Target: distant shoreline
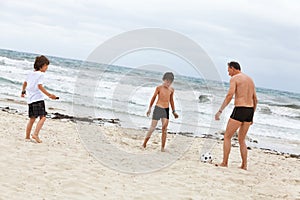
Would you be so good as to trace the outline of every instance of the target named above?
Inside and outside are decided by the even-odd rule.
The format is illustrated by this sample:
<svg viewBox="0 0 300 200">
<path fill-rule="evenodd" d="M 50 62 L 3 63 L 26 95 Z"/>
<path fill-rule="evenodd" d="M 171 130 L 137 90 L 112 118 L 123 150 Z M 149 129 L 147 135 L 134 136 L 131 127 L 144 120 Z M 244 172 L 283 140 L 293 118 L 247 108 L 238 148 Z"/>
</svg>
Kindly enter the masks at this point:
<svg viewBox="0 0 300 200">
<path fill-rule="evenodd" d="M 118 126 L 122 128 L 119 119 L 95 118 L 87 117 L 77 117 L 64 114 L 56 112 L 54 113 L 49 113 L 48 111 L 47 118 L 55 120 L 59 120 L 67 122 L 68 121 L 75 122 L 73 123 L 82 122 L 91 123 L 96 125 L 105 126 L 105 124 L 112 124 Z M 205 134 L 202 136 L 197 136 L 192 133 L 188 132 L 168 132 L 168 134 L 177 134 L 182 135 L 187 137 L 202 138 L 212 139 L 217 141 L 221 141 L 224 133 L 223 131 L 219 131 L 218 133 L 212 134 Z M 257 147 L 248 147 L 249 151 L 253 148 L 259 149 L 263 151 L 264 153 L 285 156 L 283 157 L 288 157 L 300 159 L 300 154 L 298 154 L 282 152 L 269 148 Z M 8 106 L 4 107 L 0 107 L 0 111 L 12 114 L 17 114 L 25 116 L 27 116 L 26 113 L 20 112 L 17 109 Z M 237 137 L 233 137 L 232 142 L 232 146 L 234 147 L 238 147 Z M 259 142 L 248 137 L 248 142 L 254 143 L 258 143 Z M 147 128 L 148 127 L 143 127 L 139 130 L 146 130 Z M 157 130 L 161 130 L 158 127 Z"/>
</svg>

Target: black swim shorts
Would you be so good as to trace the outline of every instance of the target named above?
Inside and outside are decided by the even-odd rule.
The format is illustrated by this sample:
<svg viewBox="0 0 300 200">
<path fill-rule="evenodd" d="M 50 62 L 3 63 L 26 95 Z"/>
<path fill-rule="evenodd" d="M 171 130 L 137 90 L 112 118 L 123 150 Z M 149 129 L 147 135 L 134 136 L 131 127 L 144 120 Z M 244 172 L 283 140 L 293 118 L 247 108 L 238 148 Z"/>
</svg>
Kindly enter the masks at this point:
<svg viewBox="0 0 300 200">
<path fill-rule="evenodd" d="M 41 101 L 34 102 L 30 104 L 28 104 L 29 108 L 29 118 L 36 118 L 40 116 L 46 116 L 47 114 L 47 113 L 45 109 L 45 104 L 43 100 Z"/>
<path fill-rule="evenodd" d="M 152 119 L 154 120 L 158 120 L 162 118 L 170 119 L 169 118 L 169 108 L 162 108 L 158 106 L 155 106 L 153 113 L 153 115 Z"/>
<path fill-rule="evenodd" d="M 253 120 L 254 112 L 254 108 L 252 107 L 235 107 L 230 117 L 231 118 L 241 122 L 252 122 Z"/>
</svg>

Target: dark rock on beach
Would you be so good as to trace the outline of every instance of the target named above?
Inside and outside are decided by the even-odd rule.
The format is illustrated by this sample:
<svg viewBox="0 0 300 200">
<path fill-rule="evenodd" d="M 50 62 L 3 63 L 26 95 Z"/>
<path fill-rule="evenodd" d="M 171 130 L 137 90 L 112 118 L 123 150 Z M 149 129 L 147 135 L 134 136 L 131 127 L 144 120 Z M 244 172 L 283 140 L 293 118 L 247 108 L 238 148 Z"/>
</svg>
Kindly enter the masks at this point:
<svg viewBox="0 0 300 200">
<path fill-rule="evenodd" d="M 290 154 L 288 155 L 292 158 L 295 158 L 300 159 L 300 155 L 294 154 Z"/>
<path fill-rule="evenodd" d="M 8 107 L 1 107 L 1 109 L 2 111 L 14 114 L 14 113 L 18 113 L 18 110 Z"/>
<path fill-rule="evenodd" d="M 82 122 L 86 122 L 100 124 L 108 123 L 117 124 L 119 125 L 120 124 L 120 120 L 118 119 L 114 119 L 96 118 L 80 117 L 76 117 L 63 114 L 59 113 L 53 113 L 48 116 L 52 119 L 69 119 L 71 121 L 76 122 L 78 121 Z"/>
</svg>

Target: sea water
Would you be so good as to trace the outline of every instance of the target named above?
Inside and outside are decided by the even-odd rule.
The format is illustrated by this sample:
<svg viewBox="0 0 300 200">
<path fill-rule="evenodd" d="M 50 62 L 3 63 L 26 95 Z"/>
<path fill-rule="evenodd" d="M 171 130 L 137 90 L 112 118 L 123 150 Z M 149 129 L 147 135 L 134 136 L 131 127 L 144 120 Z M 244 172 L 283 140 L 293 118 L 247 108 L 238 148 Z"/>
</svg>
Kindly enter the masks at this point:
<svg viewBox="0 0 300 200">
<path fill-rule="evenodd" d="M 82 117 L 120 118 L 122 126 L 136 128 L 149 127 L 151 120 L 146 114 L 150 101 L 156 87 L 162 83 L 163 73 L 153 71 L 87 62 L 78 60 L 48 56 L 50 64 L 45 76 L 45 88 L 50 92 L 61 98 L 57 101 L 46 99 L 47 112 L 57 112 Z M 176 110 L 180 117 L 175 120 L 170 112 L 170 120 L 169 131 L 178 132 L 190 132 L 197 136 L 208 134 L 224 130 L 228 119 L 233 109 L 233 100 L 222 114 L 221 121 L 215 121 L 214 116 L 225 97 L 228 87 L 228 83 L 206 80 L 199 78 L 183 76 L 175 73 L 175 80 L 172 86 L 175 90 L 174 97 Z M 263 88 L 256 88 L 259 103 L 254 118 L 254 122 L 248 132 L 248 136 L 258 141 L 257 146 L 290 153 L 300 154 L 300 94 Z M 29 71 L 33 71 L 33 65 L 36 54 L 0 49 L 0 103 L 1 107 L 10 105 L 23 112 L 27 112 L 26 99 L 20 97 L 22 85 Z"/>
</svg>

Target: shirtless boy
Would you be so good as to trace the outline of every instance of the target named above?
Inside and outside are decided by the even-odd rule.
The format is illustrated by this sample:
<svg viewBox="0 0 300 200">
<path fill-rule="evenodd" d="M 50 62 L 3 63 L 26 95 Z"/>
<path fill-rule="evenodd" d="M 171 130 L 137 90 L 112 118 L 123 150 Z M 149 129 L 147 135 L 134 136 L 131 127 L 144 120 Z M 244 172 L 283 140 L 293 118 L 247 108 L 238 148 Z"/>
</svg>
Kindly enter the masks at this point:
<svg viewBox="0 0 300 200">
<path fill-rule="evenodd" d="M 174 76 L 172 72 L 169 72 L 165 73 L 162 80 L 163 80 L 163 84 L 157 87 L 152 98 L 151 99 L 148 111 L 147 112 L 147 116 L 149 116 L 151 112 L 151 109 L 158 95 L 158 99 L 155 106 L 153 113 L 151 126 L 145 138 L 143 145 L 144 148 L 146 148 L 147 143 L 156 127 L 159 119 L 160 120 L 161 118 L 162 126 L 162 132 L 161 151 L 164 152 L 165 150 L 165 146 L 167 135 L 167 129 L 169 121 L 169 104 L 171 105 L 172 111 L 173 114 L 175 118 L 178 118 L 178 114 L 176 113 L 173 98 L 174 94 L 174 90 L 171 86 L 172 83 L 174 79 Z"/>
<path fill-rule="evenodd" d="M 219 110 L 215 115 L 215 119 L 219 120 L 222 112 L 225 108 L 230 102 L 234 95 L 235 97 L 234 103 L 235 107 L 232 113 L 228 122 L 224 136 L 223 151 L 223 162 L 218 166 L 227 167 L 228 165 L 228 160 L 231 148 L 231 139 L 234 133 L 239 129 L 238 134 L 238 138 L 240 149 L 241 156 L 242 160 L 241 169 L 247 170 L 247 147 L 245 141 L 246 135 L 250 126 L 253 122 L 253 116 L 256 109 L 257 103 L 257 99 L 254 82 L 250 77 L 245 74 L 241 72 L 240 64 L 236 62 L 229 62 L 228 65 L 228 72 L 231 77 L 230 82 L 230 87 L 227 95 L 224 101 Z"/>
</svg>

